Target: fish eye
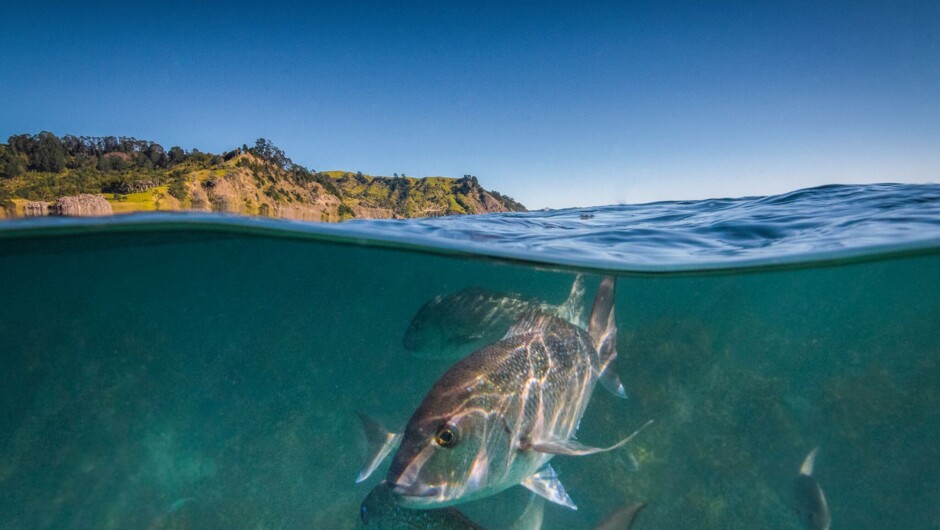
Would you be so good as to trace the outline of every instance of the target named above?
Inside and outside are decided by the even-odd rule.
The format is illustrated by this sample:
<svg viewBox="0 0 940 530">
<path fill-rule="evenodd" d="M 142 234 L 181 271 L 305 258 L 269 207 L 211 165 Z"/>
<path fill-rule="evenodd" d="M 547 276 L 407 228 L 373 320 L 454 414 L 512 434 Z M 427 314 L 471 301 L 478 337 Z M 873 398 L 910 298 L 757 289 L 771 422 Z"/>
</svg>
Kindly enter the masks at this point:
<svg viewBox="0 0 940 530">
<path fill-rule="evenodd" d="M 446 425 L 437 432 L 435 438 L 435 442 L 440 446 L 446 448 L 452 448 L 458 443 L 458 433 L 456 427 L 451 425 Z"/>
</svg>

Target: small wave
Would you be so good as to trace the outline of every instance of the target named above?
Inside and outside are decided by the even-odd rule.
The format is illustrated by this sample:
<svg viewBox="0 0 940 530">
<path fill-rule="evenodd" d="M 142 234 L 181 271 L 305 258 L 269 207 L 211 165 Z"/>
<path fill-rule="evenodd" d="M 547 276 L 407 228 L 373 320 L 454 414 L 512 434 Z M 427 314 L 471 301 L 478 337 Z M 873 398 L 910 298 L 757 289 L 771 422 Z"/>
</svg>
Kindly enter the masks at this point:
<svg viewBox="0 0 940 530">
<path fill-rule="evenodd" d="M 0 225 L 0 239 L 84 232 L 211 230 L 276 237 L 307 238 L 512 260 L 625 273 L 680 272 L 816 264 L 821 262 L 866 259 L 916 252 L 940 251 L 940 185 L 879 184 L 875 185 L 827 185 L 774 196 L 670 202 L 471 216 L 457 216 L 410 220 L 355 220 L 336 225 L 194 213 L 139 214 L 101 218 L 44 218 L 13 221 Z"/>
</svg>

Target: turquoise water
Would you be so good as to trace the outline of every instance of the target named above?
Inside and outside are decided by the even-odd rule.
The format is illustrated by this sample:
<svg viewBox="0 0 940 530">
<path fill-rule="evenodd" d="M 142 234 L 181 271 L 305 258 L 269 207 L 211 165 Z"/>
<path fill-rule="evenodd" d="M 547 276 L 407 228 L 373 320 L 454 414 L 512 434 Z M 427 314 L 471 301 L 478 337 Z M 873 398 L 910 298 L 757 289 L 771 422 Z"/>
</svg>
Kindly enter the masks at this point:
<svg viewBox="0 0 940 530">
<path fill-rule="evenodd" d="M 819 445 L 815 475 L 828 500 L 835 528 L 937 528 L 940 511 L 940 186 L 822 187 L 773 198 L 673 203 L 404 222 L 360 222 L 330 226 L 225 217 L 176 215 L 10 222 L 0 227 L 0 489 L 0 528 L 356 528 L 359 504 L 385 472 L 359 485 L 353 481 L 366 455 L 356 410 L 400 429 L 433 383 L 454 361 L 417 359 L 404 350 L 402 337 L 417 309 L 434 296 L 476 286 L 562 303 L 577 272 L 586 272 L 589 298 L 602 273 L 618 274 L 616 306 L 620 373 L 630 397 L 623 401 L 597 389 L 581 425 L 579 441 L 609 446 L 652 418 L 656 422 L 622 450 L 583 457 L 555 457 L 553 464 L 579 511 L 547 505 L 544 528 L 588 529 L 627 501 L 648 502 L 633 528 L 801 528 L 792 503 L 792 485 L 804 456 Z M 508 527 L 529 499 L 518 486 L 496 496 L 460 506 L 469 517 L 493 529 Z"/>
</svg>

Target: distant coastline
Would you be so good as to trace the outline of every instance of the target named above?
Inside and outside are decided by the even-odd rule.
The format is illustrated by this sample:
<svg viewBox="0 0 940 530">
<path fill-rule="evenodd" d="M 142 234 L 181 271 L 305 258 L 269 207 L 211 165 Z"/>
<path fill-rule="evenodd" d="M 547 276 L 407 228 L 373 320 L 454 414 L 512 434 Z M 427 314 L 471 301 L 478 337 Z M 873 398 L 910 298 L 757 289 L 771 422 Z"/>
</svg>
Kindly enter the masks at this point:
<svg viewBox="0 0 940 530">
<path fill-rule="evenodd" d="M 218 155 L 174 147 L 168 150 L 153 142 L 125 137 L 80 137 L 43 132 L 36 135 L 23 134 L 11 136 L 6 144 L 0 144 L 0 218 L 25 217 L 49 215 L 90 216 L 149 211 L 212 211 L 311 221 L 333 222 L 353 218 L 407 218 L 514 211 L 525 211 L 525 207 L 511 198 L 481 187 L 476 177 L 467 174 L 460 178 L 441 177 L 373 176 L 359 172 L 310 170 L 293 162 L 268 140 L 258 139 L 253 146 L 244 145 Z"/>
</svg>

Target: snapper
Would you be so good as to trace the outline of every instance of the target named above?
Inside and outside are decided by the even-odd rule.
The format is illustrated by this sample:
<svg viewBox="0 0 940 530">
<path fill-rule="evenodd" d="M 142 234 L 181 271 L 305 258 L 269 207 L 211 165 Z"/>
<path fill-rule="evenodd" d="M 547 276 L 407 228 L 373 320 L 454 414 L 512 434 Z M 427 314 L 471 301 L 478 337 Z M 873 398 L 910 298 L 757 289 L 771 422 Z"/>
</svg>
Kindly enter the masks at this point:
<svg viewBox="0 0 940 530">
<path fill-rule="evenodd" d="M 486 530 L 486 528 L 475 523 L 456 508 L 448 507 L 438 509 L 420 510 L 408 509 L 399 505 L 387 484 L 383 483 L 374 487 L 360 505 L 360 516 L 358 528 L 362 530 Z M 533 495 L 525 509 L 508 530 L 538 530 L 542 529 L 544 501 Z"/>
<path fill-rule="evenodd" d="M 629 442 L 640 430 L 608 448 L 587 447 L 573 438 L 598 380 L 614 394 L 625 398 L 624 388 L 612 366 L 617 354 L 614 309 L 615 279 L 603 278 L 595 298 L 587 331 L 557 316 L 538 312 L 527 313 L 498 341 L 476 351 L 455 364 L 434 384 L 407 424 L 403 434 L 390 433 L 371 420 L 361 416 L 373 457 L 356 481 L 365 480 L 391 451 L 398 445 L 385 481 L 402 506 L 416 508 L 444 507 L 490 496 L 518 484 L 553 502 L 577 509 L 548 463 L 556 455 L 586 455 L 617 448 Z"/>
<path fill-rule="evenodd" d="M 399 505 L 387 484 L 381 483 L 373 488 L 361 504 L 358 528 L 364 530 L 486 530 L 455 508 L 451 507 L 423 510 L 408 509 Z M 605 519 L 593 530 L 629 530 L 638 514 L 645 506 L 645 502 L 632 502 L 626 504 Z M 544 503 L 541 498 L 532 495 L 523 512 L 508 530 L 542 530 L 544 514 Z"/>
<path fill-rule="evenodd" d="M 460 359 L 479 348 L 497 341 L 515 323 L 526 313 L 540 312 L 557 316 L 583 327 L 583 306 L 584 284 L 582 276 L 578 275 L 565 302 L 556 306 L 525 295 L 495 291 L 478 287 L 470 287 L 450 294 L 436 296 L 424 304 L 411 320 L 403 338 L 403 346 L 417 358 L 455 360 Z"/>
</svg>

